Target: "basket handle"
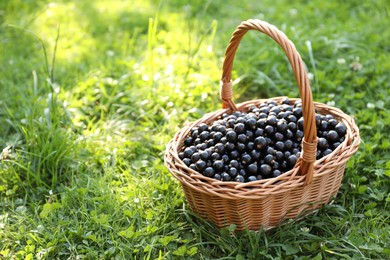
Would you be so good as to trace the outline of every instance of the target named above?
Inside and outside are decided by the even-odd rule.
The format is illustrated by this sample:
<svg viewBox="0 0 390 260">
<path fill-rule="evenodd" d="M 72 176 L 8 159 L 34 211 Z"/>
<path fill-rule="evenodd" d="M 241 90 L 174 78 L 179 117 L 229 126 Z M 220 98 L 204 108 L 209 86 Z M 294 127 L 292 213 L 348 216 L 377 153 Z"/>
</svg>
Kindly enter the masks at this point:
<svg viewBox="0 0 390 260">
<path fill-rule="evenodd" d="M 233 34 L 226 50 L 221 81 L 221 87 L 220 96 L 222 100 L 222 107 L 237 110 L 236 106 L 232 99 L 233 96 L 231 75 L 233 63 L 236 51 L 243 36 L 250 30 L 257 30 L 269 36 L 282 47 L 291 65 L 299 90 L 302 101 L 302 111 L 304 119 L 304 138 L 302 142 L 302 151 L 300 159 L 302 162 L 300 165 L 300 174 L 306 175 L 305 184 L 309 184 L 313 181 L 314 167 L 314 163 L 316 159 L 317 138 L 316 134 L 317 132 L 315 118 L 315 113 L 310 85 L 303 62 L 293 43 L 288 39 L 286 35 L 274 26 L 266 22 L 256 19 L 251 19 L 241 23 L 236 29 Z"/>
</svg>

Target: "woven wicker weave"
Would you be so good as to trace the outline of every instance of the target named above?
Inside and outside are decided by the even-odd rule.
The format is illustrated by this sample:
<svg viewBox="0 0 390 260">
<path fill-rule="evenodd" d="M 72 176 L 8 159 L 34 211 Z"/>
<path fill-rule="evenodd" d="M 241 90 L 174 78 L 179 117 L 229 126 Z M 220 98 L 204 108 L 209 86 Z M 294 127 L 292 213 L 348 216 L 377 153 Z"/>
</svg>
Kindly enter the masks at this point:
<svg viewBox="0 0 390 260">
<path fill-rule="evenodd" d="M 292 42 L 287 38 L 285 34 L 272 25 L 260 20 L 248 20 L 240 24 L 233 34 L 226 51 L 221 82 L 221 96 L 223 109 L 210 113 L 181 129 L 168 144 L 165 156 L 165 164 L 174 177 L 180 181 L 190 208 L 197 214 L 214 223 L 220 228 L 234 223 L 237 230 L 249 229 L 256 230 L 263 226 L 268 229 L 275 226 L 285 219 L 296 218 L 314 210 L 329 202 L 330 198 L 336 194 L 340 186 L 347 160 L 356 152 L 360 143 L 359 131 L 353 119 L 338 109 L 324 104 L 313 102 L 309 81 L 301 58 Z M 248 183 L 230 182 L 223 182 L 209 178 L 189 168 L 179 159 L 178 154 L 182 149 L 184 140 L 192 128 L 203 123 L 210 124 L 216 120 L 224 113 L 230 113 L 237 110 L 246 112 L 250 106 L 262 104 L 266 99 L 253 100 L 236 105 L 232 100 L 232 88 L 231 73 L 234 57 L 240 41 L 248 30 L 257 30 L 269 36 L 282 47 L 290 62 L 300 91 L 304 121 L 304 137 L 301 156 L 293 169 L 277 177 Z M 347 133 L 343 142 L 330 154 L 316 161 L 317 133 L 315 121 L 315 112 L 322 114 L 330 114 L 347 126 Z M 273 100 L 280 104 L 282 96 L 266 100 Z M 291 104 L 295 103 L 298 99 L 290 99 Z"/>
</svg>

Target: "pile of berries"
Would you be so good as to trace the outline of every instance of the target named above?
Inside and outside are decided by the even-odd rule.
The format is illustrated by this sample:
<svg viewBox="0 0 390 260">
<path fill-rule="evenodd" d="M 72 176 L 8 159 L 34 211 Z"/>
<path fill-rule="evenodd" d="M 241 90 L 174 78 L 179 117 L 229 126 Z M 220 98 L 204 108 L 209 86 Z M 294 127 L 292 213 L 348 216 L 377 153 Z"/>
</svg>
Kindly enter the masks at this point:
<svg viewBox="0 0 390 260">
<path fill-rule="evenodd" d="M 289 98 L 284 98 L 279 105 L 274 101 L 269 101 L 256 106 L 250 107 L 247 113 L 237 111 L 230 114 L 224 114 L 210 125 L 202 123 L 197 127 L 192 128 L 190 134 L 184 141 L 185 146 L 179 154 L 179 158 L 190 168 L 208 177 L 223 181 L 248 182 L 275 177 L 293 168 L 300 155 L 303 136 L 302 102 L 298 101 L 291 105 Z M 331 115 L 324 115 L 316 114 L 316 120 L 318 141 L 317 150 L 317 160 L 329 154 L 345 140 L 346 127 L 343 123 L 339 122 Z"/>
</svg>

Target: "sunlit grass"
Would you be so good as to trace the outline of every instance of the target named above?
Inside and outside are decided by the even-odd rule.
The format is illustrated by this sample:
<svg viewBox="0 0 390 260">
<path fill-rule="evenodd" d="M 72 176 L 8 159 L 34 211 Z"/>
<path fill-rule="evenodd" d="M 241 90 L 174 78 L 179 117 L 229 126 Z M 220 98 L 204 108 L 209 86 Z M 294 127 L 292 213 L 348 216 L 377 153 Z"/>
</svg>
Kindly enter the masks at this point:
<svg viewBox="0 0 390 260">
<path fill-rule="evenodd" d="M 315 1 L 296 3 L 284 1 L 243 2 L 225 1 L 94 1 L 27 1 L 13 0 L 0 2 L 0 150 L 6 148 L 0 160 L 0 254 L 6 258 L 121 259 L 159 259 L 186 257 L 201 259 L 318 259 L 363 258 L 384 259 L 389 256 L 389 142 L 386 135 L 389 131 L 390 80 L 388 76 L 390 36 L 388 29 L 389 6 L 386 1 L 359 2 Z M 186 204 L 180 186 L 163 166 L 163 154 L 167 143 L 184 124 L 219 108 L 219 82 L 224 51 L 233 30 L 240 21 L 250 18 L 261 18 L 273 23 L 286 32 L 298 49 L 312 78 L 313 93 L 316 101 L 325 102 L 342 109 L 356 118 L 363 138 L 361 149 L 349 162 L 340 193 L 332 204 L 298 222 L 289 222 L 271 231 L 250 231 L 233 235 L 234 227 L 219 229 L 193 215 Z M 279 47 L 259 33 L 249 32 L 241 44 L 234 65 L 235 99 L 242 100 L 283 95 L 296 97 L 298 93 L 290 67 Z"/>
</svg>

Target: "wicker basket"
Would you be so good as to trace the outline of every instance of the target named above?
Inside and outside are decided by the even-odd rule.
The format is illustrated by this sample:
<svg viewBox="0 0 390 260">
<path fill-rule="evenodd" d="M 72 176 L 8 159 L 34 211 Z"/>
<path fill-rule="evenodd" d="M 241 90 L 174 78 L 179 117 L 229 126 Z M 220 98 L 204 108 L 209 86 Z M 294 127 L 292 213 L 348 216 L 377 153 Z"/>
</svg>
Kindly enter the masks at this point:
<svg viewBox="0 0 390 260">
<path fill-rule="evenodd" d="M 272 25 L 260 20 L 248 20 L 240 24 L 236 29 L 233 34 L 226 51 L 221 82 L 221 96 L 223 109 L 207 114 L 202 118 L 183 127 L 168 144 L 165 156 L 165 162 L 166 166 L 175 178 L 180 181 L 190 208 L 200 216 L 214 223 L 220 228 L 235 223 L 237 231 L 247 229 L 256 230 L 261 227 L 270 228 L 274 227 L 286 219 L 295 219 L 316 209 L 329 202 L 330 197 L 336 195 L 340 186 L 347 160 L 357 151 L 360 141 L 359 131 L 353 119 L 338 109 L 324 104 L 313 102 L 309 81 L 301 58 L 292 42 L 287 38 L 285 34 Z M 293 169 L 277 177 L 248 183 L 230 182 L 223 182 L 206 177 L 188 167 L 179 159 L 178 154 L 182 149 L 184 140 L 192 128 L 202 123 L 209 124 L 216 120 L 224 113 L 230 113 L 235 110 L 247 111 L 250 106 L 258 105 L 266 100 L 262 99 L 236 104 L 232 101 L 232 88 L 231 73 L 234 57 L 240 41 L 248 30 L 257 30 L 269 36 L 281 46 L 290 61 L 300 92 L 304 121 L 304 137 L 301 156 Z M 322 114 L 330 114 L 347 126 L 347 133 L 343 142 L 330 154 L 316 161 L 317 133 L 315 119 L 315 112 Z M 282 98 L 271 98 L 279 103 Z M 291 103 L 295 103 L 299 99 L 290 99 Z"/>
</svg>

